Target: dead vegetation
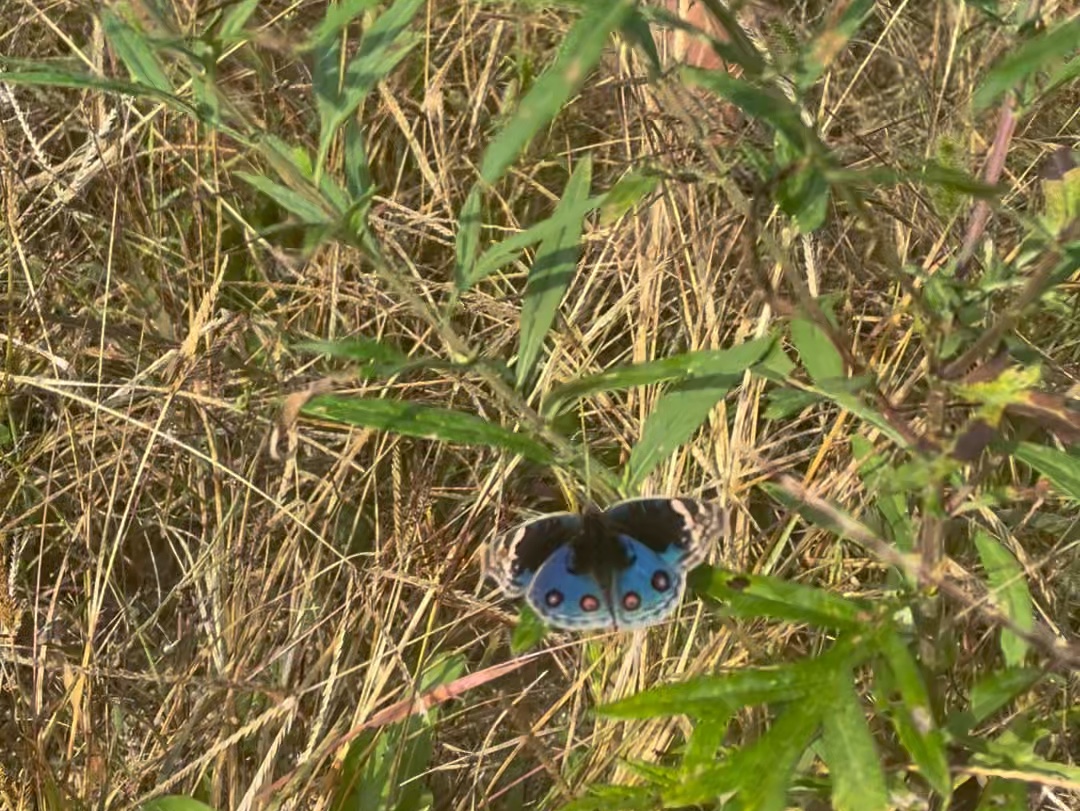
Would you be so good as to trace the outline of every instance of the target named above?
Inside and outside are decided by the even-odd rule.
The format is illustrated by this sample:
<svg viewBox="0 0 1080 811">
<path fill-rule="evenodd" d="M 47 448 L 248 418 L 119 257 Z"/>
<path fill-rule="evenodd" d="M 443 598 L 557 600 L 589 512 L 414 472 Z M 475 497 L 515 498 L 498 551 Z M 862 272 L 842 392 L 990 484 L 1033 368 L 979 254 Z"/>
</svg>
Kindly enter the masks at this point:
<svg viewBox="0 0 1080 811">
<path fill-rule="evenodd" d="M 0 540 L 6 587 L 0 591 L 0 794 L 6 807 L 131 808 L 161 794 L 193 794 L 218 809 L 331 807 L 346 761 L 344 738 L 366 723 L 370 751 L 395 764 L 411 752 L 400 737 L 379 743 L 379 713 L 409 707 L 434 667 L 460 660 L 471 675 L 506 662 L 513 614 L 479 578 L 480 545 L 527 510 L 560 509 L 586 486 L 566 469 L 527 462 L 500 451 L 280 415 L 291 394 L 332 378 L 334 389 L 449 407 L 515 425 L 522 419 L 478 377 L 440 370 L 360 381 L 347 363 L 298 349 L 301 342 L 364 335 L 415 356 L 451 359 L 467 350 L 506 364 L 516 350 L 524 264 L 468 290 L 452 319 L 431 320 L 453 292 L 457 222 L 485 147 L 564 37 L 572 12 L 511 4 L 429 3 L 416 19 L 423 41 L 367 100 L 361 114 L 375 195 L 369 219 L 396 287 L 356 248 L 331 240 L 312 247 L 298 221 L 238 177 L 270 170 L 248 146 L 150 98 L 31 84 L 0 84 L 4 353 Z M 623 42 L 497 187 L 485 212 L 485 239 L 499 239 L 551 214 L 573 164 L 591 153 L 596 190 L 643 166 L 663 180 L 654 196 L 628 216 L 590 222 L 578 271 L 561 308 L 534 391 L 620 364 L 733 345 L 767 332 L 799 306 L 790 277 L 830 302 L 852 352 L 875 371 L 880 391 L 919 432 L 954 424 L 931 410 L 919 322 L 896 268 L 939 271 L 962 245 L 971 199 L 903 183 L 871 190 L 863 219 L 838 203 L 817 238 L 817 263 L 810 269 L 762 186 L 746 176 L 747 150 L 767 148 L 763 127 L 666 75 L 653 83 Z M 823 635 L 796 624 L 716 621 L 700 602 L 688 601 L 673 621 L 635 637 L 550 637 L 544 654 L 439 706 L 429 759 L 411 772 L 439 809 L 559 807 L 592 783 L 640 780 L 627 761 L 662 762 L 689 734 L 686 719 L 626 721 L 595 716 L 593 707 L 678 678 L 793 659 L 821 651 Z M 648 491 L 720 497 L 733 517 L 721 558 L 745 570 L 871 598 L 887 587 L 883 564 L 800 521 L 757 488 L 785 472 L 857 516 L 875 497 L 860 476 L 849 438 L 862 433 L 888 457 L 887 441 L 844 409 L 809 407 L 771 418 L 765 379 L 748 377 L 689 443 L 650 475 Z M 931 156 L 977 175 L 994 135 L 997 110 L 973 118 L 968 100 L 979 78 L 1012 42 L 967 3 L 881 4 L 814 92 L 821 135 L 847 167 L 895 166 Z M 309 55 L 295 51 L 324 17 L 324 5 L 261 2 L 243 37 L 219 55 L 213 80 L 230 115 L 289 144 L 317 148 Z M 979 473 L 974 486 L 1017 495 L 994 525 L 1023 566 L 1042 623 L 1068 637 L 1078 623 L 1075 509 L 1015 466 Z M 24 1 L 0 10 L 0 53 L 125 78 L 93 7 Z M 1039 209 L 1039 167 L 1060 146 L 1077 144 L 1076 84 L 1018 122 L 1003 175 L 1007 213 Z M 557 427 L 612 468 L 624 463 L 663 387 L 651 386 L 591 397 Z M 1064 390 L 1078 371 L 1074 284 L 1017 331 Z M 999 653 L 988 624 L 963 611 L 949 621 L 952 691 L 962 692 Z M 1064 669 L 1057 685 L 1027 696 L 1061 726 L 1045 757 L 1076 763 L 1075 676 Z M 204 4 L 175 0 L 158 13 L 139 3 L 130 8 L 165 49 L 202 30 L 214 13 Z M 824 5 L 808 3 L 796 13 L 762 18 L 760 36 L 776 49 L 807 39 Z M 976 257 L 984 267 L 1016 257 L 1024 233 L 1015 215 L 996 216 Z M 1076 808 L 1076 784 L 1039 785 L 1041 808 Z M 728 741 L 756 738 L 768 715 L 742 711 Z M 327 165 L 347 172 L 338 142 Z M 971 568 L 945 572 L 967 585 Z M 1043 3 L 1048 20 L 1067 13 Z"/>
</svg>

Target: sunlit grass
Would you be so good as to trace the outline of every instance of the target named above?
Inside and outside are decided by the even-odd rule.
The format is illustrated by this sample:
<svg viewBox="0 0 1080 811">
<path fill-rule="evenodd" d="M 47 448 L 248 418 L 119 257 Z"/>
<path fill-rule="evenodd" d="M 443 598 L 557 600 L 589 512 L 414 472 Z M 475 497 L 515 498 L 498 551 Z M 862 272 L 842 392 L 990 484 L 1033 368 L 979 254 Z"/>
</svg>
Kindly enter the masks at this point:
<svg viewBox="0 0 1080 811">
<path fill-rule="evenodd" d="M 732 785 L 739 808 L 829 798 L 837 808 L 918 807 L 935 791 L 991 776 L 984 798 L 1077 808 L 1075 677 L 1079 418 L 1066 394 L 1076 381 L 1076 169 L 1044 182 L 1050 155 L 1076 143 L 1075 12 L 1047 3 L 1041 26 L 958 2 L 890 8 L 858 1 L 745 11 L 746 38 L 696 8 L 693 20 L 724 40 L 715 50 L 665 34 L 666 12 L 622 2 L 567 6 L 394 3 L 181 5 L 4 6 L 0 114 L 5 303 L 1 558 L 7 586 L 0 594 L 0 807 L 129 808 L 176 794 L 219 808 L 398 808 L 717 807 Z M 515 661 L 510 638 L 518 616 L 479 575 L 481 545 L 528 513 L 615 499 L 623 490 L 718 499 L 731 522 L 692 598 L 659 627 L 631 635 L 548 635 L 527 658 Z M 971 231 L 976 198 L 994 201 L 988 229 Z M 996 137 L 1004 152 L 998 177 L 981 172 Z M 706 692 L 712 715 L 688 703 L 687 684 Z M 651 23 L 661 64 L 651 65 L 644 25 Z M 816 684 L 836 712 L 812 708 Z M 966 757 L 945 763 L 945 741 Z"/>
</svg>

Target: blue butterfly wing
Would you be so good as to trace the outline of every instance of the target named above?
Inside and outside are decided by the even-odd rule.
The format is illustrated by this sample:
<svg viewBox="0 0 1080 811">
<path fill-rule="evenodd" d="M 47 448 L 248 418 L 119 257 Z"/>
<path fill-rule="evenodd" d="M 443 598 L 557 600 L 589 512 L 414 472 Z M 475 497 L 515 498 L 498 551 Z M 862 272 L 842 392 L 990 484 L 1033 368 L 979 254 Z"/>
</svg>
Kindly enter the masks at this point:
<svg viewBox="0 0 1080 811">
<path fill-rule="evenodd" d="M 659 622 L 673 612 L 680 602 L 685 586 L 687 569 L 683 562 L 685 558 L 681 549 L 672 544 L 666 553 L 657 552 L 644 543 L 626 535 L 620 535 L 619 539 L 626 550 L 630 564 L 614 574 L 612 604 L 617 626 L 620 630 L 639 628 Z"/>
<path fill-rule="evenodd" d="M 717 504 L 692 499 L 651 497 L 628 500 L 616 504 L 605 510 L 604 515 L 618 531 L 643 544 L 669 562 L 673 561 L 686 570 L 692 569 L 706 558 L 711 541 L 723 534 L 723 511 Z"/>
<path fill-rule="evenodd" d="M 526 522 L 498 537 L 488 546 L 484 563 L 485 572 L 507 596 L 515 598 L 525 594 L 531 582 L 544 563 L 559 548 L 570 544 L 582 533 L 582 520 L 580 515 L 571 513 L 554 513 Z"/>
<path fill-rule="evenodd" d="M 643 498 L 617 503 L 603 513 L 604 522 L 613 535 L 604 535 L 623 548 L 620 555 L 617 547 L 595 546 L 598 537 L 587 531 L 582 515 L 565 513 L 546 515 L 515 528 L 489 545 L 485 559 L 486 572 L 510 598 L 524 595 L 534 611 L 550 625 L 570 630 L 629 629 L 650 625 L 669 615 L 677 606 L 685 588 L 686 572 L 705 559 L 709 541 L 723 533 L 723 513 L 716 505 L 691 499 L 673 498 Z M 581 558 L 589 551 L 588 563 Z"/>
<path fill-rule="evenodd" d="M 526 592 L 526 599 L 535 612 L 548 624 L 560 628 L 572 630 L 609 629 L 617 626 L 617 622 L 612 607 L 611 589 L 603 587 L 593 576 L 572 571 L 573 549 L 567 544 L 555 549 L 534 574 Z"/>
</svg>

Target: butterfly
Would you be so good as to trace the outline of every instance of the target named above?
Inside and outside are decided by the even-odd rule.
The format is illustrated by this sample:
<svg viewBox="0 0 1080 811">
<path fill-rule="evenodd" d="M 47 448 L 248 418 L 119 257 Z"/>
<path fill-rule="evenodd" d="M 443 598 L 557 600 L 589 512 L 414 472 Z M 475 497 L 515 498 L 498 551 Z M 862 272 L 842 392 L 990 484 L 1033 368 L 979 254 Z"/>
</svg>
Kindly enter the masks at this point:
<svg viewBox="0 0 1080 811">
<path fill-rule="evenodd" d="M 524 596 L 531 608 L 550 626 L 574 630 L 611 629 L 623 630 L 639 628 L 659 622 L 673 611 L 682 597 L 688 572 L 705 559 L 708 542 L 723 532 L 722 511 L 714 504 L 691 499 L 654 497 L 621 501 L 603 511 L 588 507 L 583 513 L 553 513 L 528 522 L 495 539 L 487 548 L 485 571 L 508 597 Z"/>
</svg>

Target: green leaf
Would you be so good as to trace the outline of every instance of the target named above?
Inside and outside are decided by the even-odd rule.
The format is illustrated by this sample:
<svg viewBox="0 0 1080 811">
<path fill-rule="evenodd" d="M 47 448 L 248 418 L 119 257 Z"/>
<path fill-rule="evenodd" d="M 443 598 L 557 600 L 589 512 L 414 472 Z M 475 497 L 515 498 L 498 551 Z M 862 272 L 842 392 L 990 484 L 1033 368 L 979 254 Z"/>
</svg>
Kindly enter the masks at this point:
<svg viewBox="0 0 1080 811">
<path fill-rule="evenodd" d="M 776 190 L 776 197 L 781 209 L 793 219 L 800 233 L 809 234 L 821 227 L 827 218 L 830 195 L 830 188 L 825 175 L 816 165 L 805 163 L 793 166 L 783 174 Z"/>
<path fill-rule="evenodd" d="M 261 0 L 240 0 L 234 5 L 228 9 L 220 25 L 220 36 L 223 41 L 230 42 L 241 36 L 247 23 L 258 7 Z"/>
<path fill-rule="evenodd" d="M 625 479 L 630 492 L 636 491 L 652 471 L 691 438 L 730 390 L 741 382 L 741 375 L 716 374 L 692 378 L 676 384 L 661 397 L 645 421 L 640 438 L 631 451 L 625 470 Z"/>
<path fill-rule="evenodd" d="M 179 795 L 167 795 L 152 799 L 140 805 L 141 811 L 215 811 L 212 807 L 193 798 Z"/>
<path fill-rule="evenodd" d="M 871 442 L 863 437 L 854 434 L 851 438 L 852 455 L 858 464 L 860 477 L 866 490 L 876 495 L 876 507 L 888 531 L 888 538 L 903 552 L 912 552 L 914 547 L 914 527 L 905 493 L 892 486 L 890 480 L 895 469 L 884 457 L 876 452 Z M 914 587 L 914 580 L 904 572 L 905 579 Z"/>
<path fill-rule="evenodd" d="M 1077 164 L 1080 160 L 1080 153 L 1063 147 L 1056 152 L 1051 158 L 1052 163 L 1057 165 L 1052 171 L 1052 176 L 1045 176 L 1041 183 L 1045 205 L 1045 212 L 1040 219 L 1044 226 L 1050 234 L 1057 235 L 1076 219 L 1080 218 L 1080 168 Z M 1080 64 L 1080 56 L 1076 61 Z"/>
<path fill-rule="evenodd" d="M 992 598 L 1005 615 L 1022 630 L 1029 632 L 1034 628 L 1033 606 L 1024 571 L 1014 556 L 996 539 L 983 530 L 976 527 L 974 538 L 977 549 L 990 586 Z M 1023 665 L 1028 649 L 1027 642 L 1011 630 L 1002 628 L 1000 642 L 1006 664 L 1012 669 Z"/>
<path fill-rule="evenodd" d="M 681 767 L 685 774 L 692 774 L 700 769 L 708 767 L 716 762 L 718 752 L 722 747 L 728 731 L 731 716 L 720 713 L 711 717 L 697 719 L 686 745 Z"/>
<path fill-rule="evenodd" d="M 1018 445 L 1013 454 L 1016 459 L 1029 465 L 1044 476 L 1063 494 L 1075 500 L 1080 500 L 1080 458 L 1053 448 L 1026 442 Z"/>
<path fill-rule="evenodd" d="M 355 118 L 350 118 L 345 125 L 343 134 L 344 142 L 344 154 L 346 185 L 349 196 L 354 201 L 372 193 L 374 189 L 374 183 L 371 176 L 363 133 L 358 122 Z"/>
<path fill-rule="evenodd" d="M 470 247 L 470 241 L 479 241 L 479 211 L 477 207 L 475 218 L 469 220 L 471 227 L 466 229 L 466 217 L 472 213 L 471 208 L 479 205 L 481 197 L 478 191 L 475 197 L 471 194 L 462 210 L 458 244 L 461 253 L 459 263 L 461 270 L 457 282 L 458 292 L 463 292 L 516 259 L 522 251 L 534 244 L 550 239 L 566 229 L 568 223 L 572 223 L 575 216 L 579 221 L 602 204 L 604 197 L 593 197 L 581 202 L 580 206 L 573 210 L 556 211 L 552 216 L 491 246 L 474 263 L 467 259 L 469 255 L 475 255 L 475 247 Z"/>
<path fill-rule="evenodd" d="M 164 92 L 150 85 L 103 78 L 83 72 L 59 68 L 47 63 L 43 64 L 5 58 L 0 54 L 0 67 L 7 69 L 3 73 L 5 85 L 46 86 L 93 90 L 102 92 L 154 99 L 167 107 L 197 119 L 198 111 L 189 104 L 170 92 Z M 242 143 L 246 143 L 244 136 L 232 130 L 221 128 Z"/>
<path fill-rule="evenodd" d="M 235 175 L 276 202 L 283 208 L 297 217 L 302 223 L 310 225 L 328 225 L 333 222 L 333 214 L 317 200 L 261 175 L 257 175 L 236 170 Z"/>
<path fill-rule="evenodd" d="M 512 633 L 510 646 L 512 654 L 519 655 L 530 650 L 540 643 L 546 634 L 547 628 L 544 622 L 527 603 L 523 602 L 519 616 L 519 620 Z"/>
<path fill-rule="evenodd" d="M 367 10 L 377 5 L 378 0 L 343 0 L 339 2 L 331 2 L 327 7 L 323 18 L 313 30 L 307 42 L 301 46 L 300 51 L 313 51 L 330 46 L 334 40 L 340 36 L 344 28 L 350 24 L 355 18 Z"/>
<path fill-rule="evenodd" d="M 516 384 L 520 390 L 530 378 L 543 346 L 544 339 L 554 320 L 558 308 L 575 274 L 581 250 L 581 240 L 591 181 L 592 161 L 587 155 L 578 165 L 568 181 L 562 198 L 551 219 L 560 226 L 541 243 L 527 279 L 522 309 L 520 346 L 516 363 Z"/>
<path fill-rule="evenodd" d="M 429 770 L 434 749 L 434 730 L 440 713 L 437 703 L 422 714 L 414 714 L 384 729 L 366 731 L 351 744 L 339 771 L 335 795 L 330 806 L 335 811 L 418 811 L 431 807 L 430 794 L 424 777 Z M 420 676 L 417 692 L 424 693 L 455 680 L 464 672 L 464 660 L 458 655 L 437 658 Z"/>
<path fill-rule="evenodd" d="M 342 39 L 338 32 L 370 4 L 362 2 L 348 3 L 341 7 L 330 7 L 314 43 L 315 62 L 312 76 L 320 122 L 319 147 L 315 167 L 323 167 L 332 141 L 338 129 L 353 115 L 376 85 L 389 74 L 421 39 L 420 35 L 409 30 L 409 26 L 425 0 L 397 0 L 365 30 L 357 51 L 341 75 L 340 71 Z M 333 23 L 326 22 L 333 14 Z"/>
<path fill-rule="evenodd" d="M 1032 743 L 1010 735 L 1006 740 L 998 739 L 988 743 L 989 752 L 978 752 L 972 758 L 972 765 L 1018 772 L 1017 779 L 1024 780 L 1029 774 L 1031 782 L 1040 783 L 1040 777 L 1051 783 L 1064 783 L 1074 790 L 1080 785 L 1080 767 L 1065 763 L 1048 760 L 1032 753 Z"/>
<path fill-rule="evenodd" d="M 769 392 L 766 407 L 762 415 L 767 419 L 777 421 L 784 420 L 792 417 L 806 408 L 825 399 L 821 395 L 815 392 L 791 388 L 778 388 Z"/>
<path fill-rule="evenodd" d="M 602 715 L 625 719 L 641 719 L 674 715 L 720 720 L 745 707 L 780 702 L 802 700 L 825 692 L 837 669 L 855 667 L 873 654 L 872 646 L 855 636 L 838 641 L 826 652 L 816 657 L 785 665 L 737 669 L 726 673 L 697 677 L 673 684 L 661 685 L 601 707 L 597 711 Z"/>
<path fill-rule="evenodd" d="M 551 463 L 551 451 L 526 435 L 514 432 L 472 414 L 395 400 L 327 395 L 312 398 L 303 408 L 303 413 L 341 423 L 385 430 L 409 436 L 434 439 L 457 444 L 489 446 L 503 449 L 540 463 Z"/>
<path fill-rule="evenodd" d="M 159 60 L 153 47 L 143 33 L 130 25 L 108 6 L 101 10 L 101 18 L 103 31 L 134 80 L 169 95 L 174 94 L 174 88 L 165 71 L 163 63 Z"/>
<path fill-rule="evenodd" d="M 679 70 L 682 80 L 691 87 L 701 87 L 711 91 L 741 108 L 750 117 L 764 121 L 784 136 L 793 145 L 797 145 L 797 152 L 801 156 L 823 152 L 816 133 L 803 122 L 799 108 L 777 88 L 760 86 L 745 80 L 732 77 L 723 71 L 684 67 Z"/>
<path fill-rule="evenodd" d="M 722 350 L 702 350 L 685 353 L 658 360 L 616 367 L 601 373 L 580 378 L 553 389 L 545 400 L 544 413 L 551 413 L 565 402 L 601 392 L 619 390 L 671 380 L 681 380 L 697 375 L 742 375 L 766 355 L 776 342 L 772 337 L 762 337 Z"/>
<path fill-rule="evenodd" d="M 491 185 L 501 177 L 533 136 L 552 119 L 561 108 L 580 88 L 599 59 L 611 33 L 621 26 L 634 6 L 633 0 L 608 0 L 589 4 L 584 14 L 566 36 L 564 44 L 554 62 L 538 79 L 522 100 L 512 117 L 487 147 L 481 162 L 481 178 Z"/>
<path fill-rule="evenodd" d="M 831 381 L 845 378 L 845 365 L 841 355 L 826 332 L 813 321 L 800 317 L 792 320 L 790 326 L 792 341 L 799 353 L 801 361 L 814 383 L 821 387 Z"/>
<path fill-rule="evenodd" d="M 657 74 L 662 68 L 659 52 L 647 20 L 643 14 L 642 9 L 638 7 L 631 10 L 621 28 L 622 35 L 630 42 L 636 45 L 645 55 L 648 60 L 651 75 Z"/>
<path fill-rule="evenodd" d="M 714 808 L 718 798 L 737 797 L 739 811 L 783 811 L 787 806 L 787 794 L 794 771 L 816 732 L 826 708 L 811 695 L 796 703 L 789 705 L 773 723 L 768 731 L 752 744 L 735 750 L 727 759 L 686 778 L 663 792 L 664 808 L 676 808 L 701 805 Z"/>
<path fill-rule="evenodd" d="M 798 77 L 798 87 L 805 89 L 811 87 L 822 75 L 835 60 L 858 30 L 875 5 L 875 0 L 854 0 L 850 2 L 833 4 L 840 14 L 835 12 L 827 16 L 822 27 L 806 50 L 805 66 Z"/>
<path fill-rule="evenodd" d="M 476 255 L 479 249 L 483 195 L 481 183 L 475 183 L 460 211 L 458 221 L 458 230 L 456 238 L 455 287 L 459 293 L 467 290 L 481 277 L 474 267 L 476 263 Z"/>
<path fill-rule="evenodd" d="M 297 343 L 294 347 L 299 350 L 318 353 L 326 356 L 359 362 L 357 374 L 366 379 L 374 377 L 389 377 L 411 367 L 425 366 L 438 368 L 446 365 L 445 362 L 425 357 L 411 358 L 395 348 L 376 340 L 360 337 L 356 337 L 332 341 L 309 341 Z"/>
<path fill-rule="evenodd" d="M 992 777 L 986 783 L 982 791 L 975 811 L 995 811 L 1030 808 L 1029 795 L 1029 787 L 1026 782 L 1018 780 L 1009 780 L 1004 778 Z M 969 780 L 976 781 L 974 776 Z"/>
<path fill-rule="evenodd" d="M 822 715 L 822 739 L 825 761 L 829 769 L 832 786 L 831 795 L 833 807 L 839 811 L 872 811 L 891 808 L 885 781 L 872 735 L 868 727 L 862 705 L 852 684 L 853 674 L 849 671 L 839 671 L 833 681 L 828 699 L 829 711 Z"/>
<path fill-rule="evenodd" d="M 970 690 L 970 712 L 950 718 L 950 727 L 959 734 L 965 734 L 977 725 L 986 721 L 993 715 L 1027 691 L 1047 675 L 1044 671 L 1033 668 L 1013 668 L 992 673 L 977 680 Z"/>
<path fill-rule="evenodd" d="M 821 627 L 853 630 L 863 628 L 874 621 L 874 614 L 870 605 L 826 590 L 767 576 L 737 573 L 703 566 L 695 570 L 690 581 L 695 593 L 713 598 L 722 604 L 721 614 L 749 618 L 766 618 L 805 623 Z"/>
<path fill-rule="evenodd" d="M 924 778 L 935 791 L 941 795 L 946 805 L 952 791 L 952 784 L 944 738 L 934 721 L 933 709 L 922 672 L 906 641 L 895 630 L 883 636 L 881 648 L 887 667 L 875 669 L 875 677 L 881 688 L 880 692 L 884 700 L 895 691 L 899 693 L 900 702 L 888 708 L 888 715 L 904 748 L 910 753 Z"/>
<path fill-rule="evenodd" d="M 654 790 L 648 787 L 599 784 L 590 784 L 587 789 L 587 794 L 575 799 L 560 807 L 560 811 L 654 811 L 658 806 L 658 799 Z"/>
<path fill-rule="evenodd" d="M 653 193 L 659 183 L 659 179 L 656 175 L 646 174 L 636 171 L 631 171 L 620 178 L 617 182 L 603 197 L 600 219 L 601 225 L 611 225 L 633 209 L 643 199 Z"/>
<path fill-rule="evenodd" d="M 1075 52 L 1080 42 L 1080 18 L 1074 18 L 1041 33 L 1013 48 L 990 70 L 973 97 L 973 106 L 976 111 L 981 111 L 1033 74 L 1048 66 L 1051 62 L 1062 59 Z"/>
</svg>

